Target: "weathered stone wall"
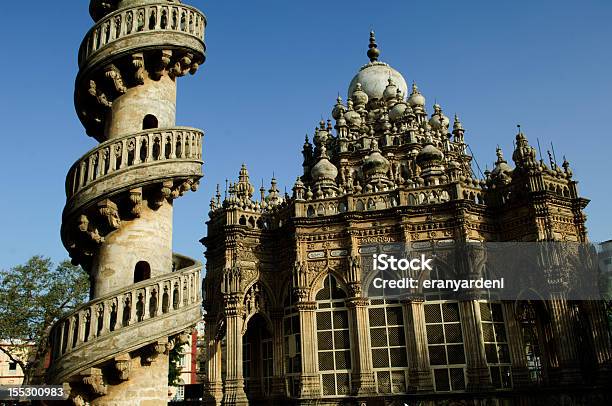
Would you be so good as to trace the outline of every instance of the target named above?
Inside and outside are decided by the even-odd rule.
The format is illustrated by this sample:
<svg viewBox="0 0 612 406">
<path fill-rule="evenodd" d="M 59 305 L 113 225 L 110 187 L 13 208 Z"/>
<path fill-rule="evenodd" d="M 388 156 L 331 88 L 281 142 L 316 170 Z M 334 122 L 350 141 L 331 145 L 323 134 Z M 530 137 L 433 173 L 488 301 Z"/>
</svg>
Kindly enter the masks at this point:
<svg viewBox="0 0 612 406">
<path fill-rule="evenodd" d="M 141 359 L 138 357 L 131 360 L 131 368 L 130 379 L 119 384 L 107 386 L 107 393 L 102 397 L 95 399 L 91 402 L 91 406 L 163 406 L 168 405 L 168 355 L 164 354 L 160 354 L 151 365 L 141 365 Z"/>
<path fill-rule="evenodd" d="M 143 130 L 143 118 L 149 114 L 155 116 L 158 122 L 158 128 L 166 128 L 175 126 L 176 106 L 176 81 L 167 75 L 163 75 L 158 81 L 146 78 L 143 85 L 130 88 L 121 96 L 115 99 L 107 115 L 105 135 L 107 139 L 112 139 L 126 134 L 135 133 Z"/>
<path fill-rule="evenodd" d="M 130 221 L 123 221 L 121 227 L 106 237 L 93 261 L 91 270 L 93 291 L 92 299 L 96 298 L 134 283 L 134 271 L 136 264 L 140 261 L 145 261 L 150 264 L 152 278 L 172 271 L 172 229 L 173 207 L 171 203 L 166 203 L 156 210 L 151 209 L 144 201 L 140 217 Z"/>
</svg>

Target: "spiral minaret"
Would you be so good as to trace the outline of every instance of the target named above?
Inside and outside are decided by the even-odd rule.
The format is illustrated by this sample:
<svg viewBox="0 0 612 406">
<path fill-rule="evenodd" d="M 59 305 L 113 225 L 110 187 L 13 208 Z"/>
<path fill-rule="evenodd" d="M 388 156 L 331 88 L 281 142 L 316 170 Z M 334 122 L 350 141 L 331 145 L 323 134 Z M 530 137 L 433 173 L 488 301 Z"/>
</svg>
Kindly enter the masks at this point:
<svg viewBox="0 0 612 406">
<path fill-rule="evenodd" d="M 193 326 L 201 319 L 199 287 L 200 263 L 172 252 L 172 228 L 173 200 L 190 190 L 195 191 L 202 175 L 201 144 L 203 133 L 198 129 L 175 126 L 177 78 L 195 73 L 205 59 L 204 31 L 207 20 L 201 12 L 176 0 L 91 0 L 89 9 L 95 24 L 85 36 L 78 54 L 79 70 L 75 85 L 75 107 L 88 135 L 100 143 L 78 160 L 69 170 L 66 181 L 67 202 L 63 212 L 61 238 L 75 264 L 80 264 L 89 273 L 91 282 L 90 301 L 59 320 L 51 332 L 51 363 L 47 377 L 48 383 L 68 383 L 74 404 L 111 405 L 168 404 L 168 350 L 186 340 Z"/>
</svg>

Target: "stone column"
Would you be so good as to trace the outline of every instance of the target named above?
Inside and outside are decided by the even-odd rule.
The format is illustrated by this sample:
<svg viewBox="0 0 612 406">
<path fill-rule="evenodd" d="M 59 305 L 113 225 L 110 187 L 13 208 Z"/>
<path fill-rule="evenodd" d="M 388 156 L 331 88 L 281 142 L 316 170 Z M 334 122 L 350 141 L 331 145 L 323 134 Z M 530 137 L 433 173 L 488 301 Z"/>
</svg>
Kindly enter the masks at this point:
<svg viewBox="0 0 612 406">
<path fill-rule="evenodd" d="M 476 391 L 485 390 L 491 388 L 491 379 L 486 357 L 484 342 L 482 336 L 482 327 L 480 309 L 478 301 L 473 300 L 463 300 L 459 302 L 459 306 L 463 328 L 465 350 L 467 370 L 467 391 Z"/>
<path fill-rule="evenodd" d="M 424 299 L 420 297 L 414 297 L 402 301 L 403 315 L 409 366 L 409 386 L 418 391 L 433 391 L 433 384 L 428 355 L 424 308 Z"/>
<path fill-rule="evenodd" d="M 283 309 L 274 309 L 270 312 L 273 330 L 272 332 L 273 342 L 273 368 L 272 389 L 271 394 L 273 399 L 282 399 L 286 398 L 284 374 L 284 359 L 283 336 Z"/>
<path fill-rule="evenodd" d="M 551 293 L 551 299 L 548 304 L 553 332 L 553 340 L 555 344 L 557 358 L 558 362 L 559 384 L 563 385 L 580 383 L 582 379 L 581 374 L 576 346 L 572 311 L 569 307 L 564 293 Z"/>
<path fill-rule="evenodd" d="M 300 323 L 302 370 L 300 378 L 300 391 L 299 396 L 302 398 L 320 398 L 321 392 L 318 365 L 317 346 L 316 323 L 316 302 L 301 300 L 296 304 L 299 315 Z"/>
<path fill-rule="evenodd" d="M 222 354 L 220 341 L 216 340 L 217 329 L 215 323 L 215 318 L 211 317 L 206 317 L 206 332 L 207 354 L 206 367 L 207 365 L 207 380 L 205 384 L 205 404 L 212 406 L 220 406 L 223 397 L 222 372 Z"/>
<path fill-rule="evenodd" d="M 243 366 L 243 352 L 242 333 L 243 321 L 242 317 L 243 309 L 236 296 L 231 300 L 227 301 L 225 309 L 226 321 L 226 377 L 224 384 L 223 391 L 222 405 L 233 406 L 248 406 L 248 400 L 244 389 Z"/>
<path fill-rule="evenodd" d="M 516 318 L 514 304 L 511 302 L 503 302 L 504 311 L 506 318 L 506 330 L 511 359 L 511 366 L 513 387 L 518 388 L 530 385 L 529 371 L 527 364 L 527 360 L 525 350 L 525 345 L 523 339 L 523 332 L 519 323 Z"/>
<path fill-rule="evenodd" d="M 353 394 L 357 396 L 377 393 L 376 392 L 369 333 L 369 316 L 368 311 L 369 299 L 361 297 L 353 297 L 347 300 L 347 306 L 349 310 L 349 315 L 350 331 L 353 338 L 352 361 L 352 367 L 351 381 Z"/>
</svg>

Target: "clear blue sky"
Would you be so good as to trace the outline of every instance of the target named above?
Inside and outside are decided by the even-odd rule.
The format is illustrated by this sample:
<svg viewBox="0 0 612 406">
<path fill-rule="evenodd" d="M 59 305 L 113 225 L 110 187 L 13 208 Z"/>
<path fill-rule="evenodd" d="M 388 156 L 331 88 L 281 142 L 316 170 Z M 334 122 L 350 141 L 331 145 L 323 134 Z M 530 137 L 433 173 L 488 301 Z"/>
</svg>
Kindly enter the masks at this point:
<svg viewBox="0 0 612 406">
<path fill-rule="evenodd" d="M 607 0 L 564 1 L 392 1 L 214 1 L 188 0 L 207 14 L 209 22 L 207 32 L 208 59 L 196 76 L 180 79 L 177 124 L 204 128 L 204 177 L 200 191 L 183 196 L 175 204 L 174 250 L 202 259 L 202 248 L 197 240 L 204 235 L 209 203 L 215 184 L 237 176 L 241 162 L 246 162 L 257 187 L 275 171 L 280 185 L 290 189 L 301 168 L 301 144 L 322 116 L 328 118 L 338 92 L 345 96 L 350 79 L 364 62 L 369 30 L 375 28 L 383 59 L 401 72 L 409 83 L 415 80 L 427 99 L 429 112 L 435 99 L 449 116 L 457 111 L 467 129 L 466 140 L 470 143 L 482 168 L 495 160 L 495 147 L 499 143 L 509 159 L 518 122 L 534 146 L 538 137 L 544 149 L 553 141 L 558 159 L 565 154 L 571 162 L 582 195 L 592 200 L 587 210 L 590 236 L 594 241 L 612 238 L 611 187 L 612 138 L 609 121 L 612 116 L 612 3 Z M 92 24 L 87 12 L 88 0 L 57 2 L 44 1 L 4 3 L 0 37 L 4 68 L 0 80 L 0 115 L 3 122 L 0 166 L 1 188 L 0 268 L 15 265 L 38 253 L 50 256 L 56 261 L 67 257 L 59 237 L 65 174 L 73 162 L 95 144 L 85 135 L 73 109 L 73 85 L 77 70 L 76 55 L 81 39 Z"/>
</svg>

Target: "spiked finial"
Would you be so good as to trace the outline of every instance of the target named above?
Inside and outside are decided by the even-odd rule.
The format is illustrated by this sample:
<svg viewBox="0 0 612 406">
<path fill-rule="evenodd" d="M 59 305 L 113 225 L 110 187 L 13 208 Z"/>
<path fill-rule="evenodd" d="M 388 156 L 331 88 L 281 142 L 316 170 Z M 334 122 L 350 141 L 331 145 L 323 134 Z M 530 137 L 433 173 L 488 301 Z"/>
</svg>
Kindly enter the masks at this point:
<svg viewBox="0 0 612 406">
<path fill-rule="evenodd" d="M 371 63 L 377 61 L 380 54 L 380 51 L 376 42 L 374 31 L 371 31 L 370 33 L 369 48 L 367 52 L 367 56 L 369 57 Z"/>
</svg>

